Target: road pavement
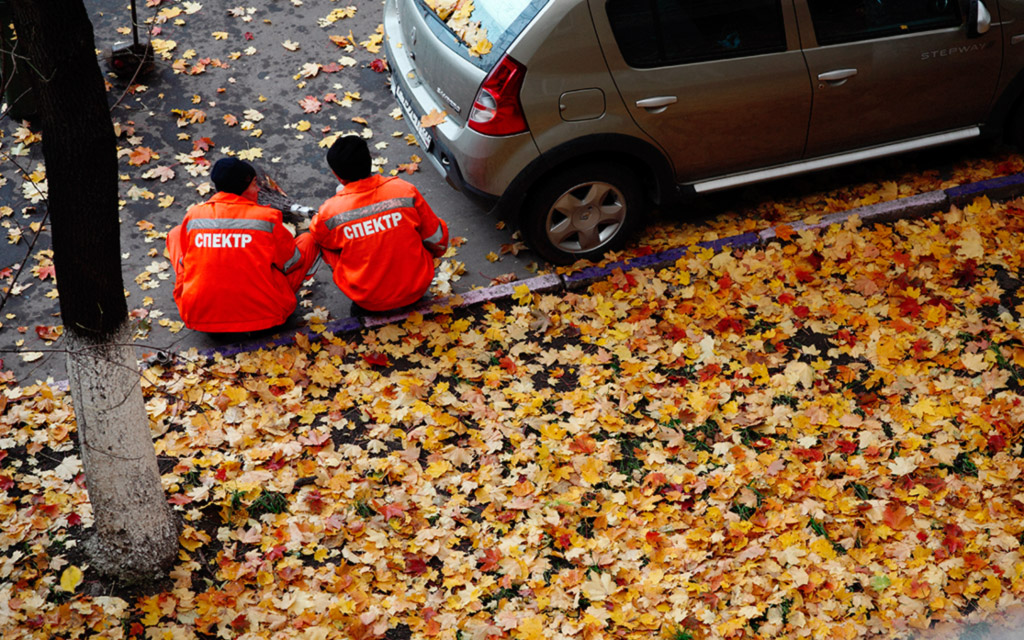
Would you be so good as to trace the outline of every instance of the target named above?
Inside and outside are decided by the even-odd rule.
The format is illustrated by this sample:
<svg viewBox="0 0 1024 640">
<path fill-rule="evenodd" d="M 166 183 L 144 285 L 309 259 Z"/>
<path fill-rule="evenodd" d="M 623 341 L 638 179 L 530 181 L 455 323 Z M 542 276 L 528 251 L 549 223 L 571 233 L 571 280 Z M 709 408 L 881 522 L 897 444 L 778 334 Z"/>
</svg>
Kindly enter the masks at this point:
<svg viewBox="0 0 1024 640">
<path fill-rule="evenodd" d="M 325 141 L 339 133 L 354 132 L 365 136 L 386 174 L 413 163 L 420 150 L 406 142 L 407 126 L 399 119 L 380 61 L 381 2 L 355 2 L 354 11 L 327 0 L 279 0 L 256 7 L 153 0 L 138 6 L 143 40 L 149 35 L 158 53 L 153 72 L 132 82 L 112 74 L 105 55 L 120 42 L 132 41 L 130 13 L 125 3 L 101 0 L 90 3 L 101 67 L 107 74 L 112 113 L 119 135 L 123 275 L 142 353 L 224 347 L 247 337 L 219 338 L 183 329 L 171 296 L 173 278 L 163 253 L 165 232 L 180 221 L 188 206 L 206 199 L 209 179 L 194 162 L 197 156 L 213 161 L 228 153 L 247 157 L 274 176 L 288 193 L 303 204 L 318 206 L 337 186 L 325 163 Z M 64 376 L 59 320 L 54 281 L 48 266 L 49 237 L 44 204 L 36 190 L 45 176 L 40 145 L 19 122 L 0 120 L 0 207 L 5 242 L 0 242 L 1 285 L 13 290 L 0 311 L 0 371 L 12 370 L 20 381 Z M 555 271 L 517 243 L 511 227 L 449 187 L 426 161 L 416 172 L 400 174 L 418 187 L 438 214 L 448 222 L 452 237 L 465 240 L 440 267 L 451 278 L 434 292 L 462 294 L 508 280 L 522 280 Z M 699 227 L 723 215 L 757 215 L 776 202 L 819 191 L 836 195 L 863 181 L 879 181 L 917 170 L 923 175 L 948 173 L 965 159 L 1003 153 L 974 145 L 936 151 L 720 194 L 656 216 L 659 225 Z M 285 334 L 308 325 L 306 314 L 344 325 L 350 304 L 331 282 L 329 270 L 323 265 L 302 293 L 301 306 L 283 329 Z M 636 244 L 652 242 L 641 234 Z M 273 335 L 248 337 L 258 342 Z"/>
</svg>

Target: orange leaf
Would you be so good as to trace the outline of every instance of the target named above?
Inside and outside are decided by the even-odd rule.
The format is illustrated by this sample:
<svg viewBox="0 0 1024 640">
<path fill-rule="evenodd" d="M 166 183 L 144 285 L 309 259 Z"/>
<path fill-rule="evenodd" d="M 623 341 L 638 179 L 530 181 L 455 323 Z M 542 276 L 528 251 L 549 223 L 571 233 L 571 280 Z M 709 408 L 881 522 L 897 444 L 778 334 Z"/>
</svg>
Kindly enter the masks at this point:
<svg viewBox="0 0 1024 640">
<path fill-rule="evenodd" d="M 435 109 L 422 117 L 420 121 L 420 125 L 425 128 L 434 127 L 446 121 L 446 112 L 444 111 L 439 112 Z"/>
<path fill-rule="evenodd" d="M 129 157 L 129 164 L 135 166 L 140 166 L 151 161 L 154 155 L 152 149 L 145 147 L 138 147 L 130 152 Z"/>
<path fill-rule="evenodd" d="M 585 434 L 578 436 L 570 443 L 569 447 L 570 451 L 587 454 L 592 453 L 596 450 L 597 444 L 596 440 L 592 436 Z"/>
<path fill-rule="evenodd" d="M 795 232 L 793 228 L 785 224 L 781 224 L 776 226 L 774 230 L 776 236 L 785 241 L 789 241 L 792 236 Z"/>
<path fill-rule="evenodd" d="M 883 522 L 893 530 L 905 530 L 909 528 L 913 525 L 913 518 L 908 514 L 904 505 L 897 503 L 891 503 L 887 505 L 883 515 Z"/>
</svg>

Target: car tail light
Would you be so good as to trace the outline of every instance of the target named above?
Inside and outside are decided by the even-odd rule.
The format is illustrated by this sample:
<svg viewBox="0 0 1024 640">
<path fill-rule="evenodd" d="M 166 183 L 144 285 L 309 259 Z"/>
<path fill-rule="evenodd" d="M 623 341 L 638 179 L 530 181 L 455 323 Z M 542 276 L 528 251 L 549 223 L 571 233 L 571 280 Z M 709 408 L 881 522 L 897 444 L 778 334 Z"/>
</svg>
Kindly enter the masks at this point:
<svg viewBox="0 0 1024 640">
<path fill-rule="evenodd" d="M 469 115 L 468 125 L 470 129 L 486 135 L 503 136 L 521 133 L 528 129 L 519 96 L 526 70 L 525 66 L 506 55 L 500 60 L 486 77 L 478 92 Z"/>
</svg>

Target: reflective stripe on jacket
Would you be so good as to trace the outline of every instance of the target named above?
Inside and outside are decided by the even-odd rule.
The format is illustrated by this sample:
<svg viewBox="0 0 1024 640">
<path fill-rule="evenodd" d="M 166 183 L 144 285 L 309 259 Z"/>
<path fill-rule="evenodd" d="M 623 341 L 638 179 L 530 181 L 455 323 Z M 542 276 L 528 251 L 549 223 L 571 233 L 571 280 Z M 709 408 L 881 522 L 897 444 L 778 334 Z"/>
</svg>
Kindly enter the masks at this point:
<svg viewBox="0 0 1024 640">
<path fill-rule="evenodd" d="M 311 223 L 310 231 L 317 243 L 326 252 L 337 252 L 337 257 L 331 261 L 334 281 L 349 298 L 366 309 L 376 311 L 395 309 L 412 303 L 424 295 L 434 275 L 433 258 L 444 253 L 448 242 L 448 229 L 444 221 L 437 217 L 414 186 L 398 178 L 386 178 L 377 174 L 350 184 L 323 204 Z"/>
<path fill-rule="evenodd" d="M 301 255 L 290 232 L 283 225 L 280 211 L 255 204 L 246 198 L 220 191 L 205 203 L 192 207 L 185 216 L 181 229 L 181 256 L 173 295 L 183 320 L 190 329 L 208 332 L 233 332 L 258 330 L 276 326 L 284 322 L 298 304 L 295 295 L 284 274 L 300 265 Z"/>
</svg>

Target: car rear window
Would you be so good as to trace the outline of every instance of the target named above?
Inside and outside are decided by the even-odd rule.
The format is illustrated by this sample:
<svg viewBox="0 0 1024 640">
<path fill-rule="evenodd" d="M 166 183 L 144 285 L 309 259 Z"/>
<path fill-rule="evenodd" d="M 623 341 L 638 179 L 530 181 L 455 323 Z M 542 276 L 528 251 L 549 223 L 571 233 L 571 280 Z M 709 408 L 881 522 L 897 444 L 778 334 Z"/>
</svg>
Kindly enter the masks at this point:
<svg viewBox="0 0 1024 640">
<path fill-rule="evenodd" d="M 483 70 L 490 69 L 525 28 L 550 0 L 417 0 L 420 4 L 430 10 L 432 19 L 427 20 L 435 34 L 451 48 Z"/>
</svg>

